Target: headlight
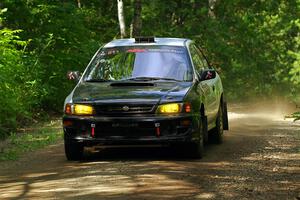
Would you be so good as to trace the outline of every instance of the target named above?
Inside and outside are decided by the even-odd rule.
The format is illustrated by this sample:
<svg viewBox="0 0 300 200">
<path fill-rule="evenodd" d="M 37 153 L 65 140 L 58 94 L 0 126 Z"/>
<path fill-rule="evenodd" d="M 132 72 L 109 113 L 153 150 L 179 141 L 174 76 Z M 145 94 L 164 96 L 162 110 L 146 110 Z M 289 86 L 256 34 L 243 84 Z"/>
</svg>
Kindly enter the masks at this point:
<svg viewBox="0 0 300 200">
<path fill-rule="evenodd" d="M 181 112 L 190 113 L 192 110 L 191 104 L 189 103 L 170 103 L 168 104 L 163 104 L 158 106 L 157 113 L 168 114 L 180 113 Z"/>
<path fill-rule="evenodd" d="M 182 104 L 178 103 L 172 103 L 168 104 L 164 104 L 159 106 L 158 109 L 158 113 L 177 113 L 181 112 L 181 110 Z"/>
<path fill-rule="evenodd" d="M 74 107 L 74 114 L 77 115 L 92 115 L 94 112 L 94 110 L 92 106 L 86 105 L 75 104 Z"/>
<path fill-rule="evenodd" d="M 71 115 L 90 115 L 94 114 L 94 109 L 93 107 L 89 105 L 79 104 L 67 104 L 65 107 L 65 113 Z"/>
</svg>

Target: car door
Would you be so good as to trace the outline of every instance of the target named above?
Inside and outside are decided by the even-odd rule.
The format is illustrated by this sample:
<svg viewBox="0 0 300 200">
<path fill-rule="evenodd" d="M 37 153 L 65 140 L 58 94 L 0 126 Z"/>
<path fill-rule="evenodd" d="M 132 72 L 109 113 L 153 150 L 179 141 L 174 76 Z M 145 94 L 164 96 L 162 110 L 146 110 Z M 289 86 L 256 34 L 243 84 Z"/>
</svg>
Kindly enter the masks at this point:
<svg viewBox="0 0 300 200">
<path fill-rule="evenodd" d="M 211 122 L 213 119 L 213 114 L 215 100 L 214 99 L 214 92 L 212 88 L 212 84 L 211 84 L 210 80 L 203 80 L 198 84 L 198 88 L 197 89 L 200 94 L 203 93 L 203 97 L 204 97 L 203 101 L 205 108 L 205 113 L 207 117 L 208 123 L 212 123 Z M 190 50 L 191 56 L 195 70 L 199 78 L 205 69 L 205 66 L 203 62 L 199 51 L 194 44 L 191 44 L 190 46 Z"/>
<path fill-rule="evenodd" d="M 221 81 L 219 76 L 217 72 L 216 73 L 216 77 L 205 81 L 211 90 L 210 96 L 209 99 L 209 103 L 210 107 L 209 112 L 210 117 L 209 122 L 211 122 L 215 120 L 217 116 L 219 108 L 221 87 L 220 81 Z M 207 70 L 214 70 L 208 63 L 208 62 L 202 51 L 197 48 L 199 52 L 201 60 L 204 66 L 204 69 Z"/>
</svg>

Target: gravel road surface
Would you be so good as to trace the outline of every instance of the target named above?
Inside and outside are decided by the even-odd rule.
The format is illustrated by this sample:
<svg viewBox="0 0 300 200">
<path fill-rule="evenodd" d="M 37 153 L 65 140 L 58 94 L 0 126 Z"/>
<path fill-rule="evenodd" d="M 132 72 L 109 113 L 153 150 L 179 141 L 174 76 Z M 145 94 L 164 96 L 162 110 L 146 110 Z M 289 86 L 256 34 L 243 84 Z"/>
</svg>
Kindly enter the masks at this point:
<svg viewBox="0 0 300 200">
<path fill-rule="evenodd" d="M 70 162 L 65 159 L 62 142 L 23 156 L 19 161 L 0 162 L 0 199 L 121 199 L 240 199 L 285 199 L 300 200 L 300 123 L 294 123 L 290 120 L 283 120 L 282 116 L 269 112 L 262 113 L 258 112 L 242 111 L 236 108 L 234 112 L 230 112 L 230 131 L 225 132 L 223 145 L 207 145 L 204 159 L 186 159 L 179 151 L 167 147 L 153 148 L 106 149 L 92 153 L 87 153 L 85 160 L 78 162 Z"/>
</svg>

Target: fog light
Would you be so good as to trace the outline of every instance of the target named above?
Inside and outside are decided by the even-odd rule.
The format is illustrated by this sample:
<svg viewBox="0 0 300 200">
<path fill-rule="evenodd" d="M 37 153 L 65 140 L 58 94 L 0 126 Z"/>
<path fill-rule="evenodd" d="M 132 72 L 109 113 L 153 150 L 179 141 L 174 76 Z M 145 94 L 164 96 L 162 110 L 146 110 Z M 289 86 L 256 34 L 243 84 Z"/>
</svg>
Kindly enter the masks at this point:
<svg viewBox="0 0 300 200">
<path fill-rule="evenodd" d="M 191 121 L 189 120 L 183 120 L 180 122 L 181 126 L 190 126 L 191 125 Z"/>
<path fill-rule="evenodd" d="M 63 126 L 66 127 L 74 125 L 73 124 L 73 122 L 71 121 L 65 120 L 67 121 L 63 121 Z"/>
</svg>

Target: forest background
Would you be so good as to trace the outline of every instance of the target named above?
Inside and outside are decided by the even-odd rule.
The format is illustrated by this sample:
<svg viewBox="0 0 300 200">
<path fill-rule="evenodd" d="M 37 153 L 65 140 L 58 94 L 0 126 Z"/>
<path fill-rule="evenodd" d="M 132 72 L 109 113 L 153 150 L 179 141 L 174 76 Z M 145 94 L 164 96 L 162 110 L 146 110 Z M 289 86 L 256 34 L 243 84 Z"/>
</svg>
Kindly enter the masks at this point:
<svg viewBox="0 0 300 200">
<path fill-rule="evenodd" d="M 299 103 L 300 75 L 300 0 L 192 0 L 76 0 L 0 0 L 0 138 L 4 138 L 7 134 L 14 132 L 17 128 L 31 123 L 33 119 L 37 119 L 55 113 L 62 113 L 64 99 L 75 84 L 66 80 L 67 71 L 74 70 L 83 71 L 94 53 L 102 45 L 116 38 L 140 36 L 181 37 L 194 39 L 205 49 L 210 61 L 221 74 L 228 101 L 235 102 L 280 98 L 292 102 Z M 124 16 L 124 28 L 120 30 L 120 22 L 117 14 Z"/>
</svg>

